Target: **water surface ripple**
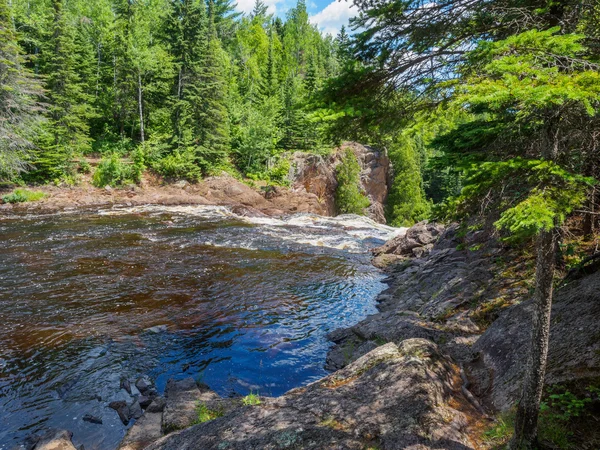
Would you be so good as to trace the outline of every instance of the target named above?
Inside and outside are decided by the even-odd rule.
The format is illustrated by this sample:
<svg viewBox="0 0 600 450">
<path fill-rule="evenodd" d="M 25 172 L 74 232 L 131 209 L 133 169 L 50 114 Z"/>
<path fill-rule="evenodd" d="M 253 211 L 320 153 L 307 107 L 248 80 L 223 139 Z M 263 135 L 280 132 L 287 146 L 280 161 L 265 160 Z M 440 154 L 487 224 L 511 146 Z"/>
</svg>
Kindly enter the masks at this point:
<svg viewBox="0 0 600 450">
<path fill-rule="evenodd" d="M 241 218 L 220 207 L 166 207 L 151 206 L 37 216 L 0 217 L 0 450 L 11 449 L 27 435 L 51 426 L 74 431 L 74 441 L 88 449 L 114 450 L 126 430 L 107 402 L 124 397 L 119 390 L 122 376 L 133 380 L 145 373 L 154 379 L 162 392 L 169 377 L 193 377 L 201 380 L 222 395 L 244 395 L 251 391 L 275 396 L 325 375 L 323 366 L 329 343 L 324 335 L 335 328 L 350 325 L 375 312 L 374 299 L 383 288 L 382 274 L 370 265 L 367 251 L 400 231 L 352 215 L 333 219 L 299 214 L 283 220 Z M 81 421 L 86 413 L 103 418 L 102 426 Z"/>
</svg>

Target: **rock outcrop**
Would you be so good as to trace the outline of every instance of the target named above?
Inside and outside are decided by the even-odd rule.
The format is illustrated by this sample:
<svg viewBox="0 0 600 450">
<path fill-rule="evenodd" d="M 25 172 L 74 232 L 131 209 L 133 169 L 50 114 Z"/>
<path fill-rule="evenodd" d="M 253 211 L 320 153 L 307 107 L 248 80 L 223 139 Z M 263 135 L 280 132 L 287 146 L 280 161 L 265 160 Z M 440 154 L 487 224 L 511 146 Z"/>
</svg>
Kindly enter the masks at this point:
<svg viewBox="0 0 600 450">
<path fill-rule="evenodd" d="M 181 181 L 171 184 L 166 184 L 150 174 L 146 174 L 140 186 L 131 186 L 119 189 L 99 189 L 86 182 L 73 187 L 42 186 L 41 190 L 48 194 L 46 198 L 38 202 L 29 202 L 15 205 L 0 203 L 0 214 L 16 211 L 32 211 L 53 212 L 73 207 L 125 205 L 134 206 L 151 204 L 170 205 L 214 205 L 227 206 L 239 211 L 244 215 L 258 216 L 262 215 L 275 216 L 296 213 L 312 213 L 332 216 L 336 215 L 335 196 L 337 185 L 335 169 L 341 160 L 341 151 L 350 148 L 356 156 L 361 166 L 360 178 L 362 189 L 372 202 L 367 212 L 372 219 L 384 223 L 383 207 L 390 185 L 390 161 L 385 153 L 356 143 L 348 142 L 327 156 L 322 156 L 298 152 L 293 155 L 289 177 L 290 187 L 257 185 L 251 186 L 227 174 L 207 178 L 196 184 Z"/>
<path fill-rule="evenodd" d="M 337 187 L 336 168 L 340 163 L 343 152 L 349 149 L 355 154 L 361 168 L 360 177 L 361 188 L 371 202 L 367 212 L 370 218 L 380 223 L 385 223 L 384 206 L 391 184 L 391 166 L 390 161 L 386 153 L 354 142 L 346 142 L 333 153 L 326 157 L 298 152 L 293 155 L 289 177 L 292 184 L 292 191 L 298 193 L 305 193 L 314 195 L 323 209 L 325 215 L 336 215 L 335 194 Z"/>
<path fill-rule="evenodd" d="M 377 257 L 387 255 L 392 255 L 400 257 L 414 257 L 421 258 L 428 255 L 444 230 L 444 227 L 440 224 L 423 221 L 408 229 L 407 232 L 396 237 L 387 242 L 382 246 L 372 249 L 373 255 Z M 387 259 L 388 263 L 394 259 Z"/>
<path fill-rule="evenodd" d="M 550 341 L 546 377 L 546 384 L 561 383 L 584 379 L 594 380 L 600 377 L 600 271 L 557 290 L 553 303 Z M 497 319 L 475 344 L 472 350 L 479 357 L 469 367 L 469 372 L 476 382 L 473 388 L 477 394 L 488 400 L 493 407 L 500 410 L 507 410 L 517 402 L 527 358 L 526 348 L 530 337 L 533 309 L 531 300 L 510 308 Z"/>
<path fill-rule="evenodd" d="M 474 448 L 468 433 L 469 415 L 476 414 L 464 400 L 456 383 L 459 378 L 456 367 L 443 356 L 435 344 L 423 339 L 409 339 L 398 345 L 392 343 L 378 347 L 338 372 L 302 388 L 295 389 L 278 398 L 263 399 L 260 405 L 239 407 L 221 417 L 166 436 L 150 446 L 148 450 L 275 449 L 360 449 L 369 448 L 392 449 L 449 449 L 464 450 Z"/>
</svg>

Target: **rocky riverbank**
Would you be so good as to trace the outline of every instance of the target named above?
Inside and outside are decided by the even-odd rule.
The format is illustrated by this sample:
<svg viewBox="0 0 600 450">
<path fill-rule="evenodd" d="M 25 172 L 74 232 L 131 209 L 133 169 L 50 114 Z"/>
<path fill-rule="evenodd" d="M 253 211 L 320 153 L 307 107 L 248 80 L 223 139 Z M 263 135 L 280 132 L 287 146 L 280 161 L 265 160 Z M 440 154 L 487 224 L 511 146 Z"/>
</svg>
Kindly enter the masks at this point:
<svg viewBox="0 0 600 450">
<path fill-rule="evenodd" d="M 390 187 L 391 165 L 386 153 L 357 143 L 347 142 L 327 156 L 313 155 L 299 152 L 292 155 L 290 171 L 287 178 L 289 186 L 267 186 L 265 182 L 241 181 L 227 174 L 207 178 L 196 184 L 181 181 L 169 184 L 149 174 L 144 175 L 141 184 L 120 188 L 97 188 L 92 185 L 90 175 L 84 176 L 77 186 L 59 186 L 46 185 L 35 189 L 46 193 L 46 198 L 40 201 L 18 204 L 0 204 L 0 213 L 21 212 L 49 213 L 76 208 L 122 206 L 159 205 L 212 205 L 227 206 L 240 215 L 265 216 L 278 216 L 295 213 L 312 213 L 328 216 L 336 215 L 335 194 L 337 186 L 335 170 L 340 161 L 342 152 L 349 148 L 354 152 L 361 167 L 360 179 L 363 192 L 369 197 L 371 204 L 367 212 L 370 217 L 380 223 L 385 223 L 383 208 Z"/>
</svg>

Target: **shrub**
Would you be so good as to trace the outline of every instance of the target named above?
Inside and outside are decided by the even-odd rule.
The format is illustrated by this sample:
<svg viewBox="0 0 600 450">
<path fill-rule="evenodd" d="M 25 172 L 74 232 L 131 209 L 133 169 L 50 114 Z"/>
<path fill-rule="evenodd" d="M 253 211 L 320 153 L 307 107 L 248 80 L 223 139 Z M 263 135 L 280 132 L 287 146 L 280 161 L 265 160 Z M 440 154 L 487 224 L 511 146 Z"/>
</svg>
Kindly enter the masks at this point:
<svg viewBox="0 0 600 450">
<path fill-rule="evenodd" d="M 23 189 L 17 189 L 9 194 L 3 196 L 1 200 L 5 203 L 20 203 L 24 202 L 37 201 L 43 199 L 47 195 L 40 191 L 31 191 Z"/>
<path fill-rule="evenodd" d="M 336 175 L 338 184 L 335 197 L 336 205 L 339 212 L 343 214 L 355 214 L 364 215 L 364 209 L 370 205 L 370 201 L 360 189 L 360 167 L 357 158 L 351 150 L 347 149 L 342 157 L 342 162 L 336 167 Z"/>
<path fill-rule="evenodd" d="M 253 406 L 260 405 L 261 403 L 259 395 L 252 392 L 249 393 L 249 394 L 244 397 L 243 397 L 242 401 L 243 405 L 248 406 Z"/>
<path fill-rule="evenodd" d="M 177 152 L 175 152 L 163 157 L 152 164 L 152 168 L 159 174 L 165 178 L 171 180 L 184 179 L 193 182 L 200 180 L 202 174 L 201 170 L 195 162 L 195 155 L 193 151 Z"/>
<path fill-rule="evenodd" d="M 90 163 L 83 159 L 78 162 L 78 172 L 81 173 L 87 174 L 91 173 L 92 169 Z"/>
<path fill-rule="evenodd" d="M 135 164 L 125 164 L 117 154 L 112 154 L 110 157 L 104 158 L 101 161 L 93 176 L 92 181 L 93 185 L 97 187 L 103 187 L 108 185 L 113 187 L 125 184 L 130 184 L 139 182 L 141 174 L 140 167 Z"/>
<path fill-rule="evenodd" d="M 198 424 L 203 423 L 224 415 L 224 410 L 213 410 L 209 409 L 205 403 L 198 403 L 196 407 L 197 418 L 195 422 Z"/>
</svg>

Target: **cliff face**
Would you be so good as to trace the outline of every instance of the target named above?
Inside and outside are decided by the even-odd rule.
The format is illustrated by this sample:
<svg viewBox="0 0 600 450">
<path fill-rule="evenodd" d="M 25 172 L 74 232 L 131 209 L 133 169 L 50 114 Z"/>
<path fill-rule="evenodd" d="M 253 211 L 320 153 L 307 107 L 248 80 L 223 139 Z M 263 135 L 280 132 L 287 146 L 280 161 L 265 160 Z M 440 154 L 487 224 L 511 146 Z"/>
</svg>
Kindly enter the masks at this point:
<svg viewBox="0 0 600 450">
<path fill-rule="evenodd" d="M 361 168 L 360 177 L 361 188 L 371 202 L 371 206 L 367 209 L 368 217 L 380 223 L 385 223 L 384 207 L 391 183 L 391 166 L 389 158 L 385 152 L 353 142 L 345 142 L 342 146 L 327 157 L 302 153 L 298 152 L 293 155 L 289 178 L 292 183 L 292 190 L 296 192 L 305 192 L 316 196 L 323 208 L 323 213 L 332 216 L 337 214 L 337 209 L 335 203 L 335 195 L 338 184 L 336 178 L 336 168 L 341 162 L 343 153 L 349 148 L 355 154 Z"/>
</svg>

